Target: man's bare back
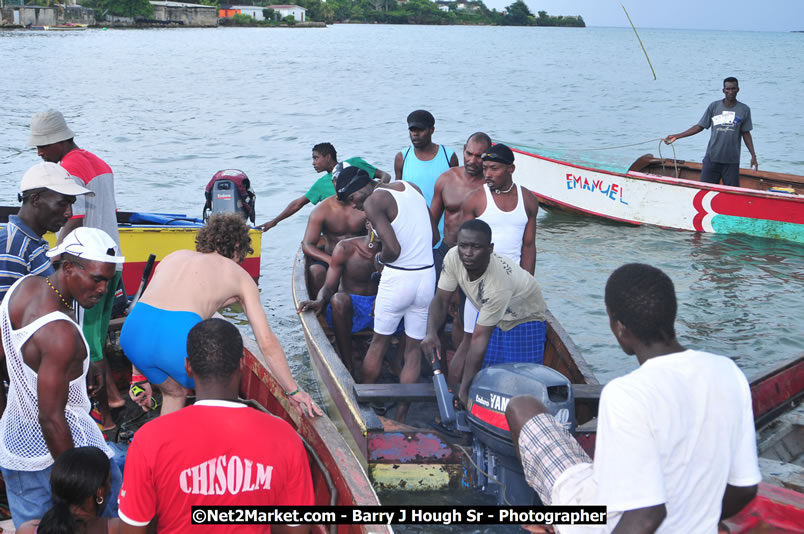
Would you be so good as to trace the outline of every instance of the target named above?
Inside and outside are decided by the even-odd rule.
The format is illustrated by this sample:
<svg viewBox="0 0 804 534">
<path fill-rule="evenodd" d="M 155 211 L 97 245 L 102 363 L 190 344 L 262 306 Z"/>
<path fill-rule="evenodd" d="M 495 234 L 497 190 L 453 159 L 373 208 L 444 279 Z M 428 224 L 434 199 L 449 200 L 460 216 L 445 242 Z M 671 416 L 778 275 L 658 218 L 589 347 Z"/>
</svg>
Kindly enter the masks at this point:
<svg viewBox="0 0 804 534">
<path fill-rule="evenodd" d="M 249 274 L 232 260 L 216 253 L 204 253 L 188 250 L 180 250 L 170 254 L 160 262 L 149 285 L 141 298 L 142 302 L 161 309 L 175 311 L 188 311 L 196 313 L 204 319 L 209 318 L 218 310 L 239 300 L 243 295 L 243 285 L 255 285 Z"/>
</svg>

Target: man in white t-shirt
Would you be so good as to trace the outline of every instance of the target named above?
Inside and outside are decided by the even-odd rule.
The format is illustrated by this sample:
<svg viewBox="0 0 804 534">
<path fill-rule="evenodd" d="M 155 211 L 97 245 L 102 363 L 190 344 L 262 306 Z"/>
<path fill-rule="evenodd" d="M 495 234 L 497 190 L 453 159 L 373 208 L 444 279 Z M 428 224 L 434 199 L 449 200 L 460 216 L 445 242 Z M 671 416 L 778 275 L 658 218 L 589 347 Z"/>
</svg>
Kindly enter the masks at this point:
<svg viewBox="0 0 804 534">
<path fill-rule="evenodd" d="M 636 356 L 641 367 L 608 383 L 601 394 L 595 457 L 593 463 L 577 443 L 534 397 L 514 397 L 505 412 L 529 482 L 546 505 L 600 504 L 608 507 L 608 524 L 603 527 L 558 527 L 559 532 L 614 532 L 643 533 L 717 532 L 718 522 L 737 513 L 754 498 L 760 479 L 750 389 L 744 374 L 729 358 L 683 348 L 676 339 L 674 327 L 677 306 L 673 282 L 660 270 L 644 264 L 623 265 L 611 275 L 606 285 L 605 301 L 611 329 L 625 353 Z"/>
</svg>

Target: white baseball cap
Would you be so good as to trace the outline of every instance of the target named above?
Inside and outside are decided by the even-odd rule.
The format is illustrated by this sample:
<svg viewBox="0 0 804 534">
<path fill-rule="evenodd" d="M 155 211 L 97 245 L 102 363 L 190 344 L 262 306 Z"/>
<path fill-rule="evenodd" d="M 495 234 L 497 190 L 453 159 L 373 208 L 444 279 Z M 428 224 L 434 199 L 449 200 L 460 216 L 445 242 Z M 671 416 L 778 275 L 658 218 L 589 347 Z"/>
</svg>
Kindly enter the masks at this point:
<svg viewBox="0 0 804 534">
<path fill-rule="evenodd" d="M 62 113 L 56 110 L 51 109 L 37 113 L 31 118 L 30 135 L 28 142 L 28 146 L 44 146 L 74 138 L 76 136 L 67 125 Z"/>
<path fill-rule="evenodd" d="M 90 261 L 119 264 L 124 263 L 126 259 L 122 256 L 118 256 L 118 247 L 114 240 L 104 231 L 96 228 L 79 227 L 66 236 L 60 244 L 46 253 L 49 258 L 66 253 Z"/>
<path fill-rule="evenodd" d="M 33 189 L 46 188 L 61 194 L 76 196 L 85 194 L 91 196 L 95 195 L 92 191 L 80 185 L 76 182 L 77 178 L 69 173 L 66 169 L 57 164 L 49 162 L 41 162 L 31 167 L 24 175 L 20 184 L 20 191 L 23 192 Z"/>
</svg>

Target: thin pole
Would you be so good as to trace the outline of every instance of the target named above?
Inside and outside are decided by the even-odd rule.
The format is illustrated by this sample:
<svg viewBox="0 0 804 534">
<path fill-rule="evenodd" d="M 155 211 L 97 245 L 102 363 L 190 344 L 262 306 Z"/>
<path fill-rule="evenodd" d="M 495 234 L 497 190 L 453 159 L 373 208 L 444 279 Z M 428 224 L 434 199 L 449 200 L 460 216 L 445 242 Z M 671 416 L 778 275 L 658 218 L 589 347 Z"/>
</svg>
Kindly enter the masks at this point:
<svg viewBox="0 0 804 534">
<path fill-rule="evenodd" d="M 655 71 L 649 58 L 646 50 L 630 17 L 626 9 L 622 3 L 621 5 L 636 35 L 640 45 L 645 55 L 650 67 L 653 74 L 655 80 L 657 79 Z"/>
</svg>

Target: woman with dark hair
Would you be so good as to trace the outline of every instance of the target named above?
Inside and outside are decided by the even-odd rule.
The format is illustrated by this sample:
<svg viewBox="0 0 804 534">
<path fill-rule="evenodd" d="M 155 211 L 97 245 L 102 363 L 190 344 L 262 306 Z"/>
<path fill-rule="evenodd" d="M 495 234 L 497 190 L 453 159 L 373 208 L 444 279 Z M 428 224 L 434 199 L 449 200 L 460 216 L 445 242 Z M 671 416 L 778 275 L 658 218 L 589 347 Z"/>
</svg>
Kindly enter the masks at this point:
<svg viewBox="0 0 804 534">
<path fill-rule="evenodd" d="M 110 491 L 111 480 L 109 459 L 104 452 L 95 447 L 87 446 L 67 450 L 56 459 L 51 472 L 50 481 L 53 501 L 53 505 L 41 520 L 33 520 L 25 523 L 16 531 L 20 534 L 107 534 L 117 533 L 119 526 L 119 520 L 99 517 L 104 507 Z"/>
</svg>

